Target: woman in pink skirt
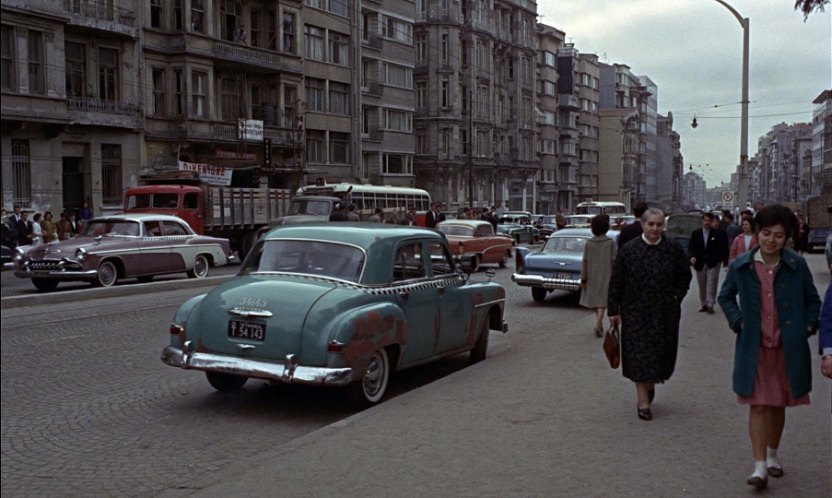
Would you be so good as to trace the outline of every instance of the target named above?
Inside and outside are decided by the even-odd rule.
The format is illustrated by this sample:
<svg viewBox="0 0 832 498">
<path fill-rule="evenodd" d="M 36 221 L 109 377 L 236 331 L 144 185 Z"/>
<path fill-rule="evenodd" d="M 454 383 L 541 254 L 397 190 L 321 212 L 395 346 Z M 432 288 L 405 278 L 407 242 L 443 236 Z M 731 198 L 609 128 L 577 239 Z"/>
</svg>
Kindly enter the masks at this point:
<svg viewBox="0 0 832 498">
<path fill-rule="evenodd" d="M 740 403 L 749 405 L 749 432 L 755 464 L 754 470 L 746 482 L 758 489 L 766 487 L 769 477 L 781 477 L 784 471 L 777 454 L 785 422 L 785 407 L 808 404 L 811 388 L 811 355 L 807 338 L 817 330 L 820 306 L 820 299 L 805 259 L 784 247 L 794 227 L 795 219 L 790 209 L 780 205 L 769 205 L 758 211 L 754 219 L 754 228 L 759 246 L 741 255 L 731 264 L 718 299 L 732 329 L 737 335 L 734 358 L 733 387 Z"/>
</svg>

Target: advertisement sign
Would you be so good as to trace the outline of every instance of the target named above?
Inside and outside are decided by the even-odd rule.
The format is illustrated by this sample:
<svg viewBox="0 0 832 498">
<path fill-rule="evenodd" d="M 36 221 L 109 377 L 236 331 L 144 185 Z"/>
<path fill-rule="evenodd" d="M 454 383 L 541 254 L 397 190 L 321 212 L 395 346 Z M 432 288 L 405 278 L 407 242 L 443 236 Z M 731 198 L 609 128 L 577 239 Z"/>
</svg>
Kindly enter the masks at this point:
<svg viewBox="0 0 832 498">
<path fill-rule="evenodd" d="M 238 119 L 238 139 L 250 141 L 263 141 L 263 120 L 242 119 Z"/>
<path fill-rule="evenodd" d="M 184 171 L 195 172 L 199 174 L 200 181 L 207 184 L 219 186 L 230 186 L 232 178 L 232 170 L 228 168 L 212 166 L 204 163 L 193 163 L 182 161 L 178 161 L 178 167 L 180 171 Z"/>
</svg>

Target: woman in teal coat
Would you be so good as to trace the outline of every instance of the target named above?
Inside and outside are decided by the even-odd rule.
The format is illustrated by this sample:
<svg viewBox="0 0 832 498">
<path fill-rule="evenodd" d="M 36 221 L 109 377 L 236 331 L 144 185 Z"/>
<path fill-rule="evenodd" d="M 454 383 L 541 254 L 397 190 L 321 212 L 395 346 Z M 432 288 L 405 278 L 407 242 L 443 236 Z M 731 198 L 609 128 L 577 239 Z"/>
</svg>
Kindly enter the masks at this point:
<svg viewBox="0 0 832 498">
<path fill-rule="evenodd" d="M 756 488 L 765 488 L 769 476 L 782 477 L 783 471 L 777 453 L 785 422 L 785 407 L 808 404 L 811 387 L 811 353 L 807 338 L 817 330 L 820 300 L 806 261 L 800 256 L 784 247 L 794 227 L 795 218 L 790 209 L 780 205 L 770 205 L 760 210 L 753 221 L 759 247 L 738 257 L 730 266 L 727 277 L 719 294 L 718 300 L 731 328 L 737 335 L 734 358 L 733 387 L 740 403 L 749 405 L 749 431 L 756 468 L 746 482 Z"/>
</svg>

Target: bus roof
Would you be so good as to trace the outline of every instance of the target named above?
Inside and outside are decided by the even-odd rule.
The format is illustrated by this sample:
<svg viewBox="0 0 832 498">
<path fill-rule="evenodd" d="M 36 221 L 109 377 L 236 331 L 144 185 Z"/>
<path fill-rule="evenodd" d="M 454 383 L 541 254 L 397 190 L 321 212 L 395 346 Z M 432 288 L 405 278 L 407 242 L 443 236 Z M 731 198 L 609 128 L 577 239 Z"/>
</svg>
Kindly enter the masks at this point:
<svg viewBox="0 0 832 498">
<path fill-rule="evenodd" d="M 343 194 L 348 192 L 353 193 L 391 193 L 429 196 L 428 192 L 422 189 L 380 185 L 357 184 L 345 183 L 334 183 L 321 186 L 315 185 L 309 185 L 300 187 L 297 192 L 298 195 L 310 193 L 324 193 Z"/>
</svg>

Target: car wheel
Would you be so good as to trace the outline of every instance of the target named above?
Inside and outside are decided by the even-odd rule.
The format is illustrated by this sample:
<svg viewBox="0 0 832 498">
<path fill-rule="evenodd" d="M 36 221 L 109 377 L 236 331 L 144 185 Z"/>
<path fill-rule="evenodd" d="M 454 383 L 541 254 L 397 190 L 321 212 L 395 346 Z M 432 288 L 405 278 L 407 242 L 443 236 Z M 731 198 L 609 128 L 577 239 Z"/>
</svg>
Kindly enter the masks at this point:
<svg viewBox="0 0 832 498">
<path fill-rule="evenodd" d="M 506 268 L 508 259 L 511 256 L 510 253 L 505 253 L 499 262 L 499 267 L 502 268 Z"/>
<path fill-rule="evenodd" d="M 206 376 L 209 384 L 217 390 L 223 392 L 239 391 L 247 381 L 248 377 L 222 373 L 214 372 L 206 372 Z"/>
<path fill-rule="evenodd" d="M 145 275 L 137 277 L 138 282 L 141 283 L 147 283 L 152 281 L 154 276 L 152 275 Z"/>
<path fill-rule="evenodd" d="M 98 268 L 98 273 L 95 285 L 102 287 L 109 287 L 115 284 L 118 278 L 118 271 L 116 265 L 110 261 L 103 261 Z"/>
<path fill-rule="evenodd" d="M 40 291 L 51 291 L 57 288 L 59 282 L 55 279 L 41 278 L 33 278 L 32 281 L 33 285 Z"/>
<path fill-rule="evenodd" d="M 489 329 L 487 317 L 486 317 L 475 345 L 470 354 L 470 363 L 472 364 L 480 362 L 486 358 L 488 346 L 490 330 Z"/>
<path fill-rule="evenodd" d="M 532 296 L 535 302 L 543 302 L 548 292 L 546 289 L 535 287 L 534 287 L 530 290 L 532 290 Z"/>
<path fill-rule="evenodd" d="M 205 255 L 201 254 L 195 258 L 194 264 L 192 269 L 187 271 L 188 278 L 205 278 L 208 274 L 210 265 L 208 259 Z"/>
<path fill-rule="evenodd" d="M 388 353 L 383 347 L 375 351 L 367 366 L 362 379 L 354 383 L 348 388 L 352 390 L 351 396 L 355 404 L 361 407 L 371 406 L 381 401 L 386 391 L 390 375 L 390 365 Z"/>
</svg>

